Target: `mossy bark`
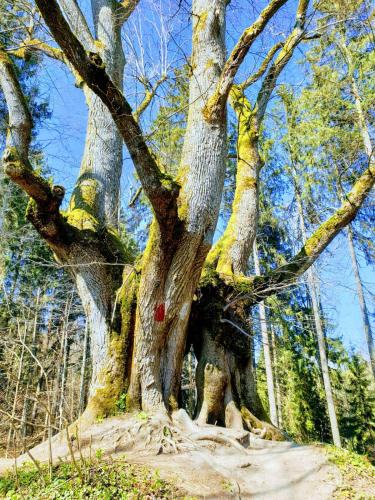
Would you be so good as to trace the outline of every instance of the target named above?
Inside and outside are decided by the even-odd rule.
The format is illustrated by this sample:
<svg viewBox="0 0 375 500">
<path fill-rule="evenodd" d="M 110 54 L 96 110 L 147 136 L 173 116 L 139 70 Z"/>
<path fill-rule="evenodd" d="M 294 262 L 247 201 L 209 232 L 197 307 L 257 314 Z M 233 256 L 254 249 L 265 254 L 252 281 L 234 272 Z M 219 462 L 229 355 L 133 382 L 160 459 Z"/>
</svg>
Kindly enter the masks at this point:
<svg viewBox="0 0 375 500">
<path fill-rule="evenodd" d="M 239 87 L 233 86 L 230 95 L 230 102 L 237 116 L 238 124 L 237 157 L 236 186 L 231 215 L 223 235 L 215 245 L 209 254 L 208 263 L 212 266 L 216 267 L 217 271 L 224 275 L 242 274 L 246 272 L 248 259 L 251 252 L 256 233 L 258 219 L 259 175 L 262 163 L 258 149 L 259 130 L 256 115 L 244 93 Z"/>
<path fill-rule="evenodd" d="M 188 322 L 193 297 L 207 253 L 211 245 L 218 217 L 225 173 L 226 137 L 226 113 L 221 113 L 218 123 L 213 124 L 207 121 L 204 111 L 207 100 L 219 78 L 225 59 L 225 11 L 227 2 L 223 0 L 194 0 L 192 4 L 193 44 L 191 63 L 192 72 L 189 88 L 189 111 L 178 179 L 181 186 L 177 200 L 177 213 L 170 213 L 178 218 L 170 232 L 166 231 L 167 223 L 159 225 L 156 217 L 142 263 L 142 273 L 139 290 L 135 332 L 135 343 L 130 390 L 130 402 L 147 410 L 162 408 L 175 408 L 177 404 Z"/>
<path fill-rule="evenodd" d="M 196 417 L 199 423 L 203 424 L 207 423 L 220 425 L 236 429 L 246 429 L 258 433 L 262 430 L 262 435 L 268 439 L 284 439 L 283 434 L 271 424 L 257 393 L 256 387 L 255 370 L 253 364 L 253 343 L 251 323 L 248 319 L 249 311 L 237 302 L 235 306 L 228 308 L 223 313 L 226 303 L 224 299 L 228 292 L 227 288 L 222 287 L 208 287 L 200 290 L 200 299 L 194 303 L 189 330 L 189 340 L 193 345 L 198 362 L 196 376 L 198 399 L 196 413 Z"/>
<path fill-rule="evenodd" d="M 129 383 L 131 359 L 133 348 L 135 316 L 137 284 L 137 277 L 134 273 L 132 268 L 125 268 L 124 275 L 124 280 L 117 294 L 118 305 L 115 314 L 118 318 L 112 318 L 107 333 L 107 353 L 105 361 L 97 377 L 101 386 L 95 389 L 88 403 L 86 412 L 93 412 L 95 417 L 108 416 L 115 412 L 117 403 L 122 394 L 126 393 Z M 115 324 L 119 331 L 114 330 Z"/>
<path fill-rule="evenodd" d="M 186 340 L 186 334 L 192 300 L 199 278 L 201 268 L 208 249 L 204 244 L 201 236 L 185 234 L 182 226 L 178 227 L 171 242 L 165 246 L 157 221 L 154 220 L 150 233 L 147 247 L 142 259 L 140 283 L 137 298 L 134 349 L 132 361 L 128 402 L 129 408 L 140 408 L 146 411 L 172 409 L 176 408 L 180 386 L 180 380 Z"/>
</svg>

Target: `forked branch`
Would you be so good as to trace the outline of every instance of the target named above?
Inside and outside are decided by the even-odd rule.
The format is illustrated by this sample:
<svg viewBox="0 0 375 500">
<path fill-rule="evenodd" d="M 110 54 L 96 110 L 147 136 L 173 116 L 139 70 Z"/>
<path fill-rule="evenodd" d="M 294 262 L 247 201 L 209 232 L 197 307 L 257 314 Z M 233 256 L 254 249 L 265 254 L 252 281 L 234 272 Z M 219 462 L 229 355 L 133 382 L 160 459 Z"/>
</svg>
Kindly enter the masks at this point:
<svg viewBox="0 0 375 500">
<path fill-rule="evenodd" d="M 166 80 L 167 76 L 163 75 L 154 85 L 150 87 L 150 85 L 145 83 L 145 95 L 142 101 L 139 106 L 134 113 L 134 117 L 137 122 L 139 122 L 139 120 L 142 115 L 147 109 L 155 96 L 158 89 L 162 83 Z"/>
<path fill-rule="evenodd" d="M 243 32 L 238 42 L 232 51 L 224 66 L 219 83 L 213 95 L 207 104 L 205 114 L 208 121 L 214 121 L 222 116 L 232 84 L 240 66 L 244 60 L 249 50 L 253 43 L 263 31 L 268 23 L 280 8 L 285 4 L 287 0 L 271 0 L 269 4 L 263 10 L 255 22 Z"/>
<path fill-rule="evenodd" d="M 4 94 L 8 110 L 8 127 L 5 151 L 3 157 L 3 164 L 5 173 L 32 198 L 34 203 L 29 206 L 28 217 L 47 240 L 52 241 L 57 238 L 63 223 L 59 210 L 65 192 L 62 186 L 50 186 L 48 182 L 34 172 L 29 160 L 29 149 L 31 138 L 32 122 L 24 94 L 17 78 L 13 63 L 8 54 L 7 55 L 3 49 L 0 53 L 0 84 Z"/>
<path fill-rule="evenodd" d="M 353 221 L 364 201 L 374 185 L 375 181 L 375 163 L 370 163 L 368 167 L 357 180 L 348 194 L 345 200 L 335 213 L 317 228 L 313 234 L 308 238 L 304 246 L 292 260 L 267 275 L 257 277 L 249 279 L 249 294 L 252 303 L 257 303 L 274 294 L 277 290 L 295 282 L 317 259 L 343 228 Z M 246 287 L 246 283 L 247 278 L 240 278 Z"/>
<path fill-rule="evenodd" d="M 131 107 L 122 93 L 111 80 L 107 73 L 100 57 L 97 53 L 85 51 L 84 47 L 71 30 L 58 5 L 56 0 L 36 0 L 37 5 L 55 40 L 60 46 L 68 60 L 88 87 L 99 96 L 110 112 L 130 153 L 143 188 L 153 207 L 157 220 L 163 223 L 166 219 L 170 220 L 177 217 L 176 199 L 179 186 L 161 172 L 156 161 L 146 143 L 141 130 L 133 115 Z"/>
<path fill-rule="evenodd" d="M 271 48 L 267 54 L 258 70 L 247 78 L 243 83 L 237 85 L 238 88 L 243 91 L 256 82 L 263 76 L 277 51 L 284 46 L 285 42 L 279 42 Z"/>
<path fill-rule="evenodd" d="M 277 80 L 280 74 L 291 58 L 296 47 L 303 38 L 305 26 L 307 9 L 309 4 L 309 0 L 299 0 L 296 15 L 296 22 L 293 30 L 284 42 L 282 49 L 268 71 L 262 83 L 261 88 L 257 97 L 257 103 L 256 107 L 257 115 L 257 122 L 261 123 L 263 119 L 267 105 L 270 99 L 272 93 L 276 85 Z"/>
</svg>

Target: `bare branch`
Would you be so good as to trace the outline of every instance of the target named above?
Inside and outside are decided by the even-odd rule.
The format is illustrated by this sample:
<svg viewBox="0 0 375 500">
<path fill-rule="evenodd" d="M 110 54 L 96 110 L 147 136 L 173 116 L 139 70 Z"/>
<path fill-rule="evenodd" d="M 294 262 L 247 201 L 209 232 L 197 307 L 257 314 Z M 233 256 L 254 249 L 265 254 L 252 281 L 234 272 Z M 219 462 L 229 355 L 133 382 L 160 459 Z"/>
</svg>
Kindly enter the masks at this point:
<svg viewBox="0 0 375 500">
<path fill-rule="evenodd" d="M 238 85 L 241 90 L 245 90 L 251 85 L 260 79 L 264 74 L 277 51 L 285 45 L 285 42 L 279 42 L 273 46 L 269 51 L 258 70 L 247 78 L 243 83 Z"/>
<path fill-rule="evenodd" d="M 137 200 L 141 194 L 142 192 L 142 187 L 139 187 L 134 195 L 130 201 L 128 205 L 131 209 L 134 206 Z"/>
<path fill-rule="evenodd" d="M 287 38 L 281 51 L 274 62 L 271 66 L 263 82 L 257 98 L 257 121 L 259 125 L 262 122 L 268 102 L 275 87 L 278 77 L 291 58 L 296 47 L 303 38 L 307 9 L 309 4 L 309 0 L 299 0 L 296 15 L 296 21 L 294 29 Z"/>
<path fill-rule="evenodd" d="M 263 31 L 268 23 L 280 8 L 285 4 L 287 0 L 272 0 L 263 10 L 256 21 L 248 28 L 243 32 L 238 42 L 232 51 L 224 66 L 219 83 L 213 95 L 208 101 L 205 112 L 206 119 L 209 121 L 214 121 L 221 118 L 232 85 L 239 68 L 253 43 Z"/>
<path fill-rule="evenodd" d="M 147 88 L 147 85 L 145 85 L 145 96 L 141 103 L 137 109 L 133 114 L 136 121 L 139 122 L 140 117 L 144 113 L 151 103 L 160 85 L 166 80 L 167 76 L 163 75 L 155 84 L 151 89 Z"/>
<path fill-rule="evenodd" d="M 132 109 L 123 94 L 111 80 L 107 73 L 99 55 L 92 52 L 86 52 L 83 46 L 71 30 L 55 0 L 36 0 L 37 5 L 44 19 L 56 41 L 62 49 L 67 59 L 72 65 L 85 83 L 92 91 L 98 95 L 109 110 L 121 134 L 128 149 L 143 187 L 153 207 L 156 216 L 159 222 L 167 218 L 171 220 L 177 216 L 176 199 L 178 191 L 178 186 L 164 174 L 160 170 L 156 161 L 146 143 L 141 130 L 132 113 Z"/>
</svg>

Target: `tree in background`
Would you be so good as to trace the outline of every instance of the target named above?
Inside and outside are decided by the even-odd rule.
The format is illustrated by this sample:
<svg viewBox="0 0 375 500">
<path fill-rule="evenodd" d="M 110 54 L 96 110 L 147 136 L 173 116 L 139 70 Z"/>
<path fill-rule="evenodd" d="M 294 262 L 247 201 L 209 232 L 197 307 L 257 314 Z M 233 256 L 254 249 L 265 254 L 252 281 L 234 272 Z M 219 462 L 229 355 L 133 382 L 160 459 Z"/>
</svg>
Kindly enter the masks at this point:
<svg viewBox="0 0 375 500">
<path fill-rule="evenodd" d="M 341 422 L 342 433 L 347 443 L 348 448 L 359 453 L 369 453 L 373 458 L 375 442 L 375 424 L 374 420 L 375 408 L 375 400 L 373 390 L 369 376 L 369 372 L 365 362 L 359 355 L 353 354 L 350 359 L 347 366 L 347 370 L 344 374 L 345 380 L 346 405 L 344 414 L 342 415 Z"/>
<path fill-rule="evenodd" d="M 83 314 L 77 294 L 72 292 L 72 282 L 68 274 L 56 265 L 48 248 L 31 227 L 26 218 L 28 196 L 1 172 L 0 177 L 0 219 L 1 229 L 0 244 L 1 266 L 0 323 L 0 369 L 1 387 L 0 396 L 1 418 L 0 433 L 1 447 L 8 454 L 14 452 L 14 441 L 18 442 L 23 450 L 47 435 L 48 428 L 57 429 L 60 424 L 79 416 L 75 404 L 76 396 L 71 397 L 80 374 L 81 342 L 83 323 Z M 37 83 L 41 62 L 35 53 L 24 59 L 16 59 L 14 67 L 28 103 L 34 123 L 33 136 L 33 145 L 29 158 L 35 170 L 47 175 L 42 152 L 37 140 L 39 125 L 50 117 L 49 105 L 40 94 Z M 15 7 L 2 3 L 1 42 L 10 46 L 17 45 L 19 18 Z M 7 109 L 2 105 L 0 119 L 3 141 L 7 127 Z M 87 363 L 82 368 L 83 384 L 89 372 Z M 45 403 L 51 398 L 50 407 Z"/>
</svg>

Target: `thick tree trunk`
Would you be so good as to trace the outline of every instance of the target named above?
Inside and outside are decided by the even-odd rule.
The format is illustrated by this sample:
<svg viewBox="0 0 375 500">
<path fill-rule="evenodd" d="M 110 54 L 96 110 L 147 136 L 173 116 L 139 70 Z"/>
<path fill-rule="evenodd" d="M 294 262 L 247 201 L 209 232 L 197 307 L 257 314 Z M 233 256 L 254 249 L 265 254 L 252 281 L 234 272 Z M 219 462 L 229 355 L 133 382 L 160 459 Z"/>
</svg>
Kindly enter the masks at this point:
<svg viewBox="0 0 375 500">
<path fill-rule="evenodd" d="M 92 359 L 92 372 L 89 390 L 88 404 L 80 420 L 89 422 L 100 416 L 106 416 L 112 414 L 115 409 L 115 403 L 126 389 L 130 358 L 132 351 L 135 307 L 135 299 L 137 286 L 136 277 L 132 267 L 126 265 L 121 277 L 121 268 L 103 263 L 74 267 L 76 283 L 88 323 L 88 328 L 91 333 L 90 348 Z M 86 254 L 85 259 L 86 263 L 90 260 Z M 98 258 L 92 255 L 93 262 Z"/>
<path fill-rule="evenodd" d="M 132 327 L 131 310 L 135 292 L 135 282 L 130 270 L 125 266 L 123 279 L 120 270 L 125 261 L 117 234 L 118 214 L 123 141 L 110 113 L 99 97 L 84 85 L 84 90 L 88 107 L 88 118 L 85 147 L 81 164 L 80 174 L 71 198 L 67 219 L 68 223 L 80 230 L 87 232 L 88 238 L 71 247 L 68 255 L 64 255 L 62 260 L 68 263 L 71 268 L 87 319 L 88 327 L 91 337 L 92 375 L 89 390 L 88 405 L 82 419 L 91 420 L 101 415 L 107 415 L 114 411 L 116 401 L 124 390 L 127 354 L 126 345 Z M 121 89 L 123 85 L 124 56 L 121 39 L 121 23 L 118 17 L 117 8 L 112 0 L 91 0 L 96 40 L 96 44 L 88 35 L 83 38 L 87 49 L 99 53 L 113 82 Z M 119 294 L 122 278 L 126 288 Z M 122 310 L 122 300 L 128 305 Z M 90 245 L 90 238 L 95 241 Z"/>
<path fill-rule="evenodd" d="M 200 423 L 210 423 L 238 429 L 246 428 L 271 439 L 285 439 L 282 435 L 269 421 L 256 390 L 255 374 L 252 357 L 252 331 L 251 324 L 248 319 L 248 311 L 237 301 L 233 307 L 227 308 L 228 288 L 224 286 L 209 285 L 199 290 L 200 299 L 194 302 L 190 323 L 189 334 L 189 340 L 193 345 L 198 362 L 196 374 L 196 380 L 198 395 L 196 417 Z"/>
<path fill-rule="evenodd" d="M 236 113 L 238 122 L 237 159 L 236 188 L 231 215 L 224 233 L 209 254 L 208 261 L 210 265 L 214 265 L 218 271 L 224 275 L 243 274 L 247 271 L 248 260 L 252 250 L 257 228 L 258 220 L 259 188 L 259 175 L 262 164 L 258 149 L 259 132 L 255 114 L 249 102 L 241 91 L 233 86 L 230 97 L 231 104 Z"/>
<path fill-rule="evenodd" d="M 210 247 L 218 216 L 225 170 L 226 126 L 225 110 L 211 123 L 204 114 L 206 102 L 219 79 L 225 56 L 225 0 L 193 0 L 193 54 L 191 63 L 192 73 L 190 84 L 188 120 L 178 178 L 181 188 L 177 202 L 179 219 L 170 230 L 167 224 L 162 228 L 154 221 L 142 265 L 142 274 L 138 297 L 135 337 L 135 351 L 133 360 L 130 390 L 130 404 L 149 410 L 177 407 L 182 365 L 185 348 L 187 326 L 192 300 L 206 255 Z"/>
<path fill-rule="evenodd" d="M 65 18 L 56 0 L 35 0 L 55 40 L 61 47 L 61 59 L 69 64 L 84 89 L 89 110 L 87 136 L 80 174 L 67 213 L 62 215 L 59 210 L 64 190 L 59 185 L 52 188 L 32 170 L 27 160 L 31 134 L 31 119 L 11 62 L 5 52 L 0 56 L 0 80 L 10 111 L 8 150 L 4 158 L 7 174 L 33 198 L 28 215 L 61 262 L 71 269 L 84 307 L 91 336 L 92 376 L 88 406 L 81 418 L 89 421 L 112 413 L 121 394 L 127 391 L 127 405 L 149 411 L 177 408 L 188 321 L 194 295 L 217 223 L 224 180 L 227 148 L 226 101 L 239 67 L 253 43 L 285 0 L 272 0 L 252 26 L 245 30 L 225 63 L 225 10 L 229 0 L 192 0 L 193 31 L 188 121 L 177 182 L 163 173 L 151 152 L 128 102 L 122 93 L 124 60 L 121 43 L 121 25 L 138 2 L 116 2 L 112 0 L 91 0 L 96 41 L 92 37 L 76 1 L 62 0 Z M 285 46 L 266 75 L 256 102 L 252 108 L 233 86 L 234 107 L 239 120 L 237 185 L 231 220 L 225 237 L 206 270 L 206 285 L 202 285 L 190 324 L 190 331 L 198 360 L 198 417 L 201 422 L 216 422 L 240 429 L 244 423 L 252 430 L 265 427 L 265 434 L 279 436 L 277 429 L 258 420 L 266 418 L 256 391 L 251 337 L 247 320 L 249 313 L 239 300 L 228 306 L 228 294 L 238 294 L 235 284 L 263 283 L 260 278 L 247 279 L 244 275 L 256 230 L 258 206 L 258 176 L 261 162 L 258 150 L 258 131 L 269 99 L 279 74 L 302 36 L 308 0 L 299 0 L 295 29 L 288 38 L 271 51 L 255 81 L 263 75 L 279 47 Z M 155 213 L 146 250 L 139 267 L 124 266 L 126 259 L 116 230 L 122 157 L 120 134 L 127 146 L 143 187 Z M 301 274 L 349 219 L 354 216 L 369 188 L 373 174 L 369 171 L 352 197 L 355 209 L 344 206 L 337 221 L 328 220 L 320 238 L 314 237 L 300 267 L 288 266 Z M 277 270 L 262 279 L 266 285 L 288 279 Z M 228 274 L 235 285 L 228 286 L 223 282 L 223 274 Z M 253 305 L 261 295 L 255 296 L 253 287 L 250 292 Z"/>
</svg>

